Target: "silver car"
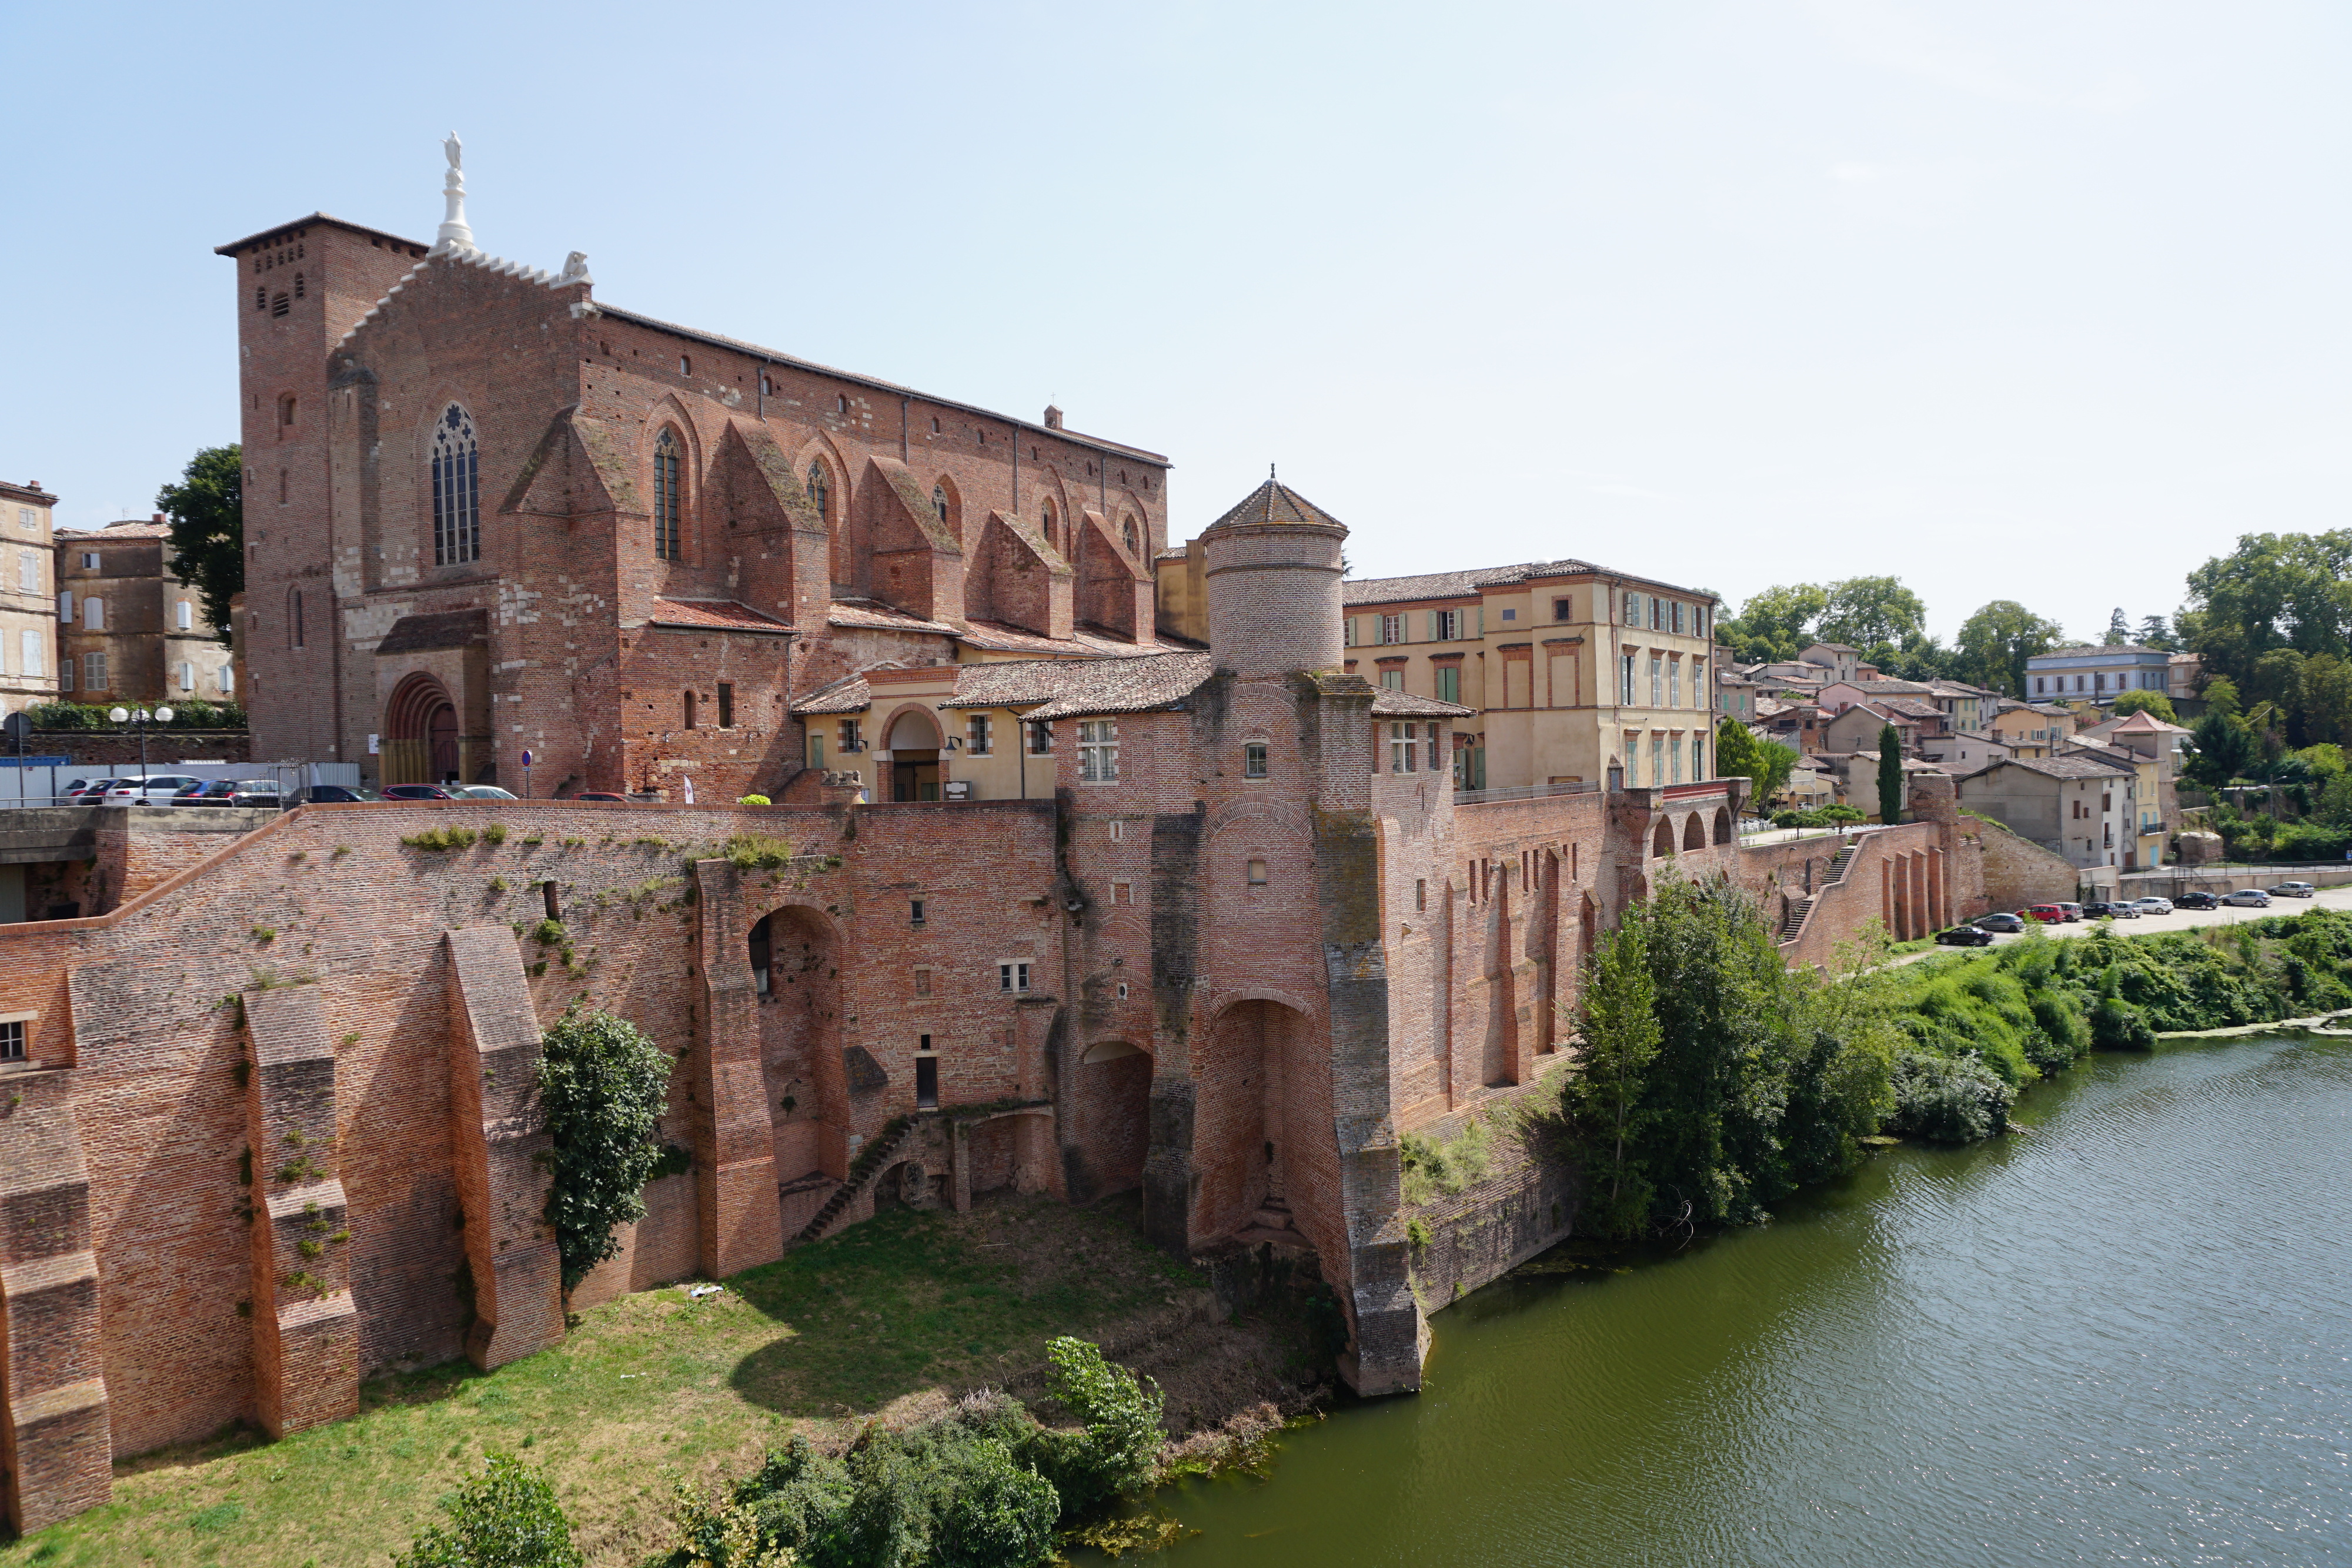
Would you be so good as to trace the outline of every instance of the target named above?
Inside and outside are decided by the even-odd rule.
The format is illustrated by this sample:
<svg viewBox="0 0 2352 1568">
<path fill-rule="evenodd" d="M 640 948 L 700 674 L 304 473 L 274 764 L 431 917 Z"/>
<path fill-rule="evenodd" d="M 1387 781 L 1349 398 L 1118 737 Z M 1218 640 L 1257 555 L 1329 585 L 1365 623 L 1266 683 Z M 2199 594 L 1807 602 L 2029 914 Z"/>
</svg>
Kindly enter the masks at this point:
<svg viewBox="0 0 2352 1568">
<path fill-rule="evenodd" d="M 2169 900 L 2160 896 L 2150 895 L 2138 898 L 2133 901 L 2133 905 L 2144 915 L 2168 915 L 2174 912 L 2174 906 Z"/>
<path fill-rule="evenodd" d="M 2269 907 L 2272 901 L 2268 893 L 2259 888 L 2246 888 L 2233 891 L 2224 896 L 2221 902 L 2225 904 L 2235 906 L 2260 907 Z"/>
<path fill-rule="evenodd" d="M 2290 880 L 2282 882 L 2274 885 L 2270 891 L 2275 896 L 2307 898 L 2315 896 L 2316 889 L 2314 883 L 2305 881 Z"/>
<path fill-rule="evenodd" d="M 182 789 L 204 782 L 192 776 L 164 774 L 116 779 L 105 793 L 108 803 L 169 804 Z"/>
</svg>

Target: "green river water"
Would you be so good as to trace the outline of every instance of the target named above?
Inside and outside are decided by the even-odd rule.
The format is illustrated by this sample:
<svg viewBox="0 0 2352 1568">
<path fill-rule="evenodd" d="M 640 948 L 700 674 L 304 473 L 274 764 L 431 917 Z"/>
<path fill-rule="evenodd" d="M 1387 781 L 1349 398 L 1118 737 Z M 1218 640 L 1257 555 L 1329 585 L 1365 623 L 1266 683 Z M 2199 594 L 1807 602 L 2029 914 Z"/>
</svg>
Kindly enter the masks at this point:
<svg viewBox="0 0 2352 1568">
<path fill-rule="evenodd" d="M 1434 1345 L 1420 1396 L 1354 1406 L 1286 1437 L 1262 1476 L 1229 1476 L 1165 1490 L 1154 1502 L 1198 1531 L 1159 1561 L 1186 1565 L 1567 1564 L 2352 1564 L 2352 1040 L 2276 1036 L 2168 1044 L 2152 1057 L 2101 1056 L 2026 1096 L 2016 1115 L 2029 1131 L 1968 1150 L 1897 1149 L 1832 1189 L 1787 1204 L 1775 1220 L 1615 1274 L 1543 1274 L 1544 1261 L 1433 1318 Z"/>
</svg>

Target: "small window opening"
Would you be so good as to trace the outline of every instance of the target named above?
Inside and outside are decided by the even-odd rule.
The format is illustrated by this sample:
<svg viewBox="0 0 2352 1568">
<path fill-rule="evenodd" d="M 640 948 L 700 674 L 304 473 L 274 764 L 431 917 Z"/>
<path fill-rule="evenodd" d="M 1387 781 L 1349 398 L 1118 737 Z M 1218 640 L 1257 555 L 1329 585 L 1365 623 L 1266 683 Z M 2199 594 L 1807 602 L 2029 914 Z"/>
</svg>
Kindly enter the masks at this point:
<svg viewBox="0 0 2352 1568">
<path fill-rule="evenodd" d="M 915 1061 L 916 1099 L 918 1110 L 935 1110 L 939 1103 L 939 1089 L 938 1059 L 935 1055 L 919 1054 Z M 930 1036 L 922 1036 L 923 1051 L 930 1051 Z"/>
<path fill-rule="evenodd" d="M 1252 859 L 1247 862 L 1247 876 L 1248 883 L 1253 886 L 1260 886 L 1267 884 L 1267 862 L 1262 859 Z"/>
<path fill-rule="evenodd" d="M 26 1019 L 13 1019 L 0 1023 L 0 1061 L 21 1061 L 26 1060 Z"/>
<path fill-rule="evenodd" d="M 1244 776 L 1247 779 L 1265 779 L 1269 777 L 1269 747 L 1264 743 L 1248 743 L 1244 747 Z"/>
<path fill-rule="evenodd" d="M 1128 998 L 1129 995 L 1129 988 L 1128 982 L 1119 982 L 1117 986 L 1117 998 L 1123 1000 Z"/>
<path fill-rule="evenodd" d="M 752 927 L 748 939 L 748 956 L 754 977 L 756 995 L 769 995 L 772 988 L 772 943 L 769 916 L 763 916 Z"/>
<path fill-rule="evenodd" d="M 1031 965 L 1026 962 L 1003 962 L 999 965 L 1000 992 L 1004 994 L 1025 993 L 1030 989 L 1030 977 Z"/>
<path fill-rule="evenodd" d="M 1417 912 L 1425 912 L 1427 905 L 1427 883 L 1425 879 L 1416 879 L 1415 887 L 1415 905 Z"/>
<path fill-rule="evenodd" d="M 306 298 L 306 281 L 304 274 L 297 273 L 295 280 L 293 293 L 297 299 Z"/>
<path fill-rule="evenodd" d="M 290 295 L 284 291 L 280 291 L 272 298 L 270 313 L 273 318 L 284 318 L 290 313 Z"/>
<path fill-rule="evenodd" d="M 849 411 L 849 401 L 845 394 L 836 394 L 836 414 L 846 415 Z"/>
<path fill-rule="evenodd" d="M 922 925 L 926 920 L 926 901 L 922 899 L 910 900 L 910 925 Z"/>
<path fill-rule="evenodd" d="M 689 376 L 693 373 L 690 356 L 681 354 L 679 361 L 679 371 L 681 375 Z"/>
<path fill-rule="evenodd" d="M 266 310 L 268 307 L 267 291 L 265 287 L 257 287 L 256 292 L 255 308 L 257 311 Z"/>
<path fill-rule="evenodd" d="M 545 918 L 561 922 L 562 914 L 558 884 L 555 881 L 550 880 L 541 883 Z"/>
<path fill-rule="evenodd" d="M 932 500 L 939 521 L 944 524 L 949 521 L 950 507 L 948 497 L 943 486 L 935 486 L 932 497 Z"/>
<path fill-rule="evenodd" d="M 1115 881 L 1112 885 L 1114 905 L 1127 906 L 1132 904 L 1132 883 L 1128 881 Z"/>
<path fill-rule="evenodd" d="M 932 434 L 941 434 L 942 429 L 941 421 L 935 415 L 930 422 Z"/>
<path fill-rule="evenodd" d="M 733 727 L 734 720 L 733 711 L 734 704 L 733 688 L 730 683 L 721 682 L 717 685 L 718 727 L 723 729 Z"/>
<path fill-rule="evenodd" d="M 1029 751 L 1031 755 L 1051 755 L 1053 735 L 1051 722 L 1041 721 L 1028 724 L 1029 737 Z"/>
<path fill-rule="evenodd" d="M 293 394 L 287 394 L 278 400 L 279 423 L 280 427 L 291 427 L 296 423 L 297 399 Z"/>
<path fill-rule="evenodd" d="M 698 728 L 697 694 L 689 690 L 682 693 L 683 727 L 689 730 Z"/>
</svg>

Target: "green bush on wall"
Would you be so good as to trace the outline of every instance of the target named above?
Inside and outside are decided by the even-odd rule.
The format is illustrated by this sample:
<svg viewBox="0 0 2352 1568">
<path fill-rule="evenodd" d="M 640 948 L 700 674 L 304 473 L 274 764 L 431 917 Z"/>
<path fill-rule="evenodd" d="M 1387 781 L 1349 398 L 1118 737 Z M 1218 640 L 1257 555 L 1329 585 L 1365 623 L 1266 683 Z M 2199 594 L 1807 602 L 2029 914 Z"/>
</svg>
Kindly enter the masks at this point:
<svg viewBox="0 0 2352 1568">
<path fill-rule="evenodd" d="M 114 732 L 122 728 L 110 717 L 112 705 L 88 705 L 59 701 L 35 705 L 25 710 L 37 732 Z M 148 706 L 169 706 L 173 713 L 168 727 L 173 729 L 245 729 L 248 724 L 245 708 L 237 703 L 214 703 L 199 697 Z"/>
</svg>

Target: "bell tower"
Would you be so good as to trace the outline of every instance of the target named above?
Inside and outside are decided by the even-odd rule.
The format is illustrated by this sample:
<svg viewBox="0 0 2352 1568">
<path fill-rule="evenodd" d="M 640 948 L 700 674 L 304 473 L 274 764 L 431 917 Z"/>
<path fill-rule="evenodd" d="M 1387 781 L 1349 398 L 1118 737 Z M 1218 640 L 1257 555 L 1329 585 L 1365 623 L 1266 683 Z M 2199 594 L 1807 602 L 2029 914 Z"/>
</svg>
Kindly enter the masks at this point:
<svg viewBox="0 0 2352 1568">
<path fill-rule="evenodd" d="M 1283 676 L 1304 670 L 1339 670 L 1344 658 L 1341 622 L 1341 547 L 1349 529 L 1269 475 L 1270 478 L 1201 535 L 1210 650 L 1217 670 L 1244 678 Z"/>
</svg>

